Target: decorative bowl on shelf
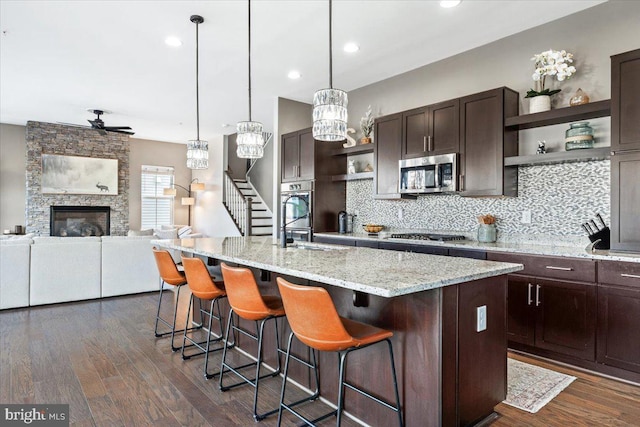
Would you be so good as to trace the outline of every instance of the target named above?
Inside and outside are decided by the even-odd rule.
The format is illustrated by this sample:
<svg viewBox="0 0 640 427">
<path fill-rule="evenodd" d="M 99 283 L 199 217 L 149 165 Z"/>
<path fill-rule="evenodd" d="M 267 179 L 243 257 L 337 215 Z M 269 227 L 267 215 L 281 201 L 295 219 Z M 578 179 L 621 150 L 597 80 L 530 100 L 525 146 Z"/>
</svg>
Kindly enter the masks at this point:
<svg viewBox="0 0 640 427">
<path fill-rule="evenodd" d="M 363 228 L 365 232 L 370 233 L 377 233 L 384 229 L 384 226 L 382 225 L 368 224 L 363 224 Z"/>
</svg>

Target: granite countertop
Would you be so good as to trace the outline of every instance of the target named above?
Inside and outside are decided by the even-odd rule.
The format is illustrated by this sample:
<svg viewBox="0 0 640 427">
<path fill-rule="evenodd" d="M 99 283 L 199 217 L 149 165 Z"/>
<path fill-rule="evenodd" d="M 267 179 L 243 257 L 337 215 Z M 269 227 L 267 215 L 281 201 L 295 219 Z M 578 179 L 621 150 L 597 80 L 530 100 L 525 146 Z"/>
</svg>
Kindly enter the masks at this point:
<svg viewBox="0 0 640 427">
<path fill-rule="evenodd" d="M 279 247 L 270 236 L 153 240 L 153 244 L 166 248 L 183 251 L 288 275 L 384 297 L 394 297 L 442 287 L 450 285 L 519 271 L 523 269 L 522 264 L 516 264 L 403 252 L 386 251 L 368 248 L 304 243 L 293 244 L 286 248 Z"/>
<path fill-rule="evenodd" d="M 336 238 L 369 240 L 433 246 L 437 246 L 462 249 L 477 250 L 497 252 L 506 252 L 524 254 L 582 258 L 602 260 L 631 262 L 640 263 L 640 255 L 625 253 L 618 253 L 605 250 L 597 250 L 592 253 L 587 252 L 585 248 L 570 246 L 539 245 L 527 243 L 504 242 L 488 243 L 483 243 L 472 240 L 467 240 L 444 242 L 439 241 L 386 238 L 375 236 L 371 236 L 365 233 L 342 234 L 335 232 L 324 232 L 320 233 L 314 233 L 314 235 Z M 458 234 L 449 232 L 448 234 Z"/>
</svg>

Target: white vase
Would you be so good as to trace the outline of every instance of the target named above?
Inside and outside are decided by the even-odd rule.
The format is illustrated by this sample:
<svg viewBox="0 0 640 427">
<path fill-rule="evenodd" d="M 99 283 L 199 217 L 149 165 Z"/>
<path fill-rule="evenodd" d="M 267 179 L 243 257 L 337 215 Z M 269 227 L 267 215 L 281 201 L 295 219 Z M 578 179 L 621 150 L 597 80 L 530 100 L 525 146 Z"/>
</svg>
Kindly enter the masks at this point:
<svg viewBox="0 0 640 427">
<path fill-rule="evenodd" d="M 535 113 L 539 112 L 548 111 L 551 109 L 551 101 L 549 95 L 541 95 L 530 98 L 529 105 L 529 113 Z"/>
</svg>

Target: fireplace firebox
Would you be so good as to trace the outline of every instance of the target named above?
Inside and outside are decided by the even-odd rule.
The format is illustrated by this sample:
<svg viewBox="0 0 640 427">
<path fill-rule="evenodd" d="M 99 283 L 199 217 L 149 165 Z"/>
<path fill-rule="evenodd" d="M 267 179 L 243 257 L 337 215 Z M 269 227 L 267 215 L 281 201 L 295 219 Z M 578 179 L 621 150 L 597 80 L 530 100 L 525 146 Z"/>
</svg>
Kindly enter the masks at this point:
<svg viewBox="0 0 640 427">
<path fill-rule="evenodd" d="M 50 206 L 50 236 L 73 237 L 100 236 L 106 235 L 110 235 L 110 206 Z"/>
</svg>

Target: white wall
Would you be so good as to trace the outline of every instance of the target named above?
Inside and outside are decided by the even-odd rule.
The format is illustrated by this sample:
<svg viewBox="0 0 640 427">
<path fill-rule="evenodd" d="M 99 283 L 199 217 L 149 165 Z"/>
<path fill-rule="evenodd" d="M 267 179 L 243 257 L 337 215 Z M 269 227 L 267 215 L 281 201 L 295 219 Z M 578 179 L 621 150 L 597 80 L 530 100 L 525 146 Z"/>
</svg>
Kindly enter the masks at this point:
<svg viewBox="0 0 640 427">
<path fill-rule="evenodd" d="M 15 225 L 25 225 L 26 194 L 26 143 L 25 139 L 26 127 L 6 124 L 0 124 L 0 232 L 6 229 L 14 230 Z"/>
<path fill-rule="evenodd" d="M 209 168 L 206 170 L 196 170 L 192 171 L 192 177 L 196 178 L 205 183 L 205 190 L 196 194 L 196 204 L 192 208 L 192 223 L 194 230 L 207 236 L 214 237 L 239 236 L 240 234 L 228 213 L 222 203 L 223 187 L 223 175 L 225 159 L 225 148 L 223 136 L 218 136 L 209 139 Z"/>
</svg>

